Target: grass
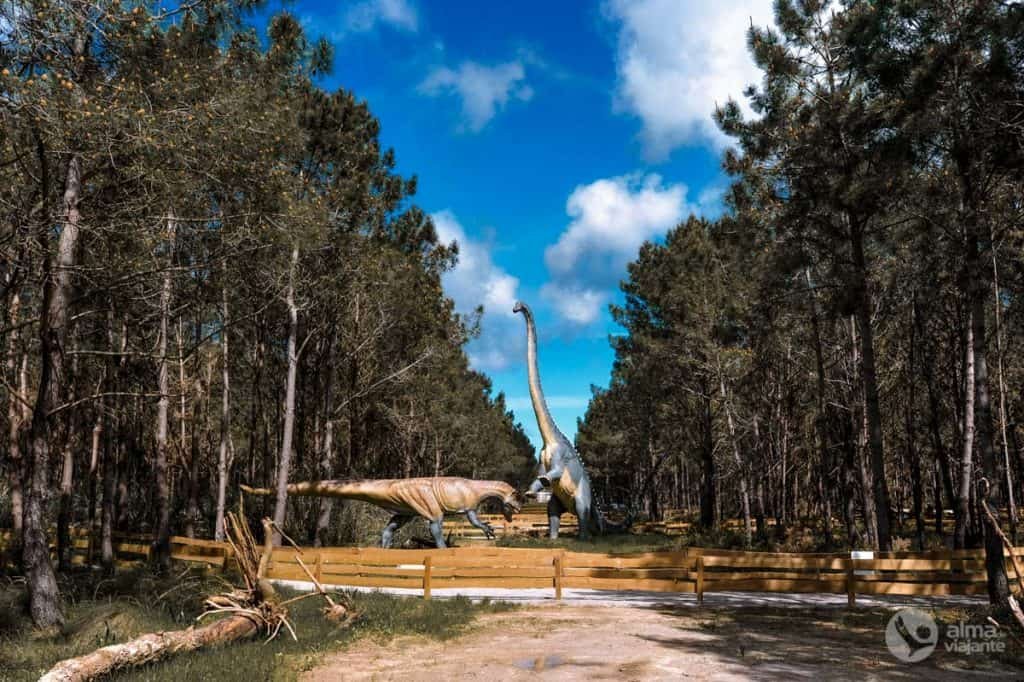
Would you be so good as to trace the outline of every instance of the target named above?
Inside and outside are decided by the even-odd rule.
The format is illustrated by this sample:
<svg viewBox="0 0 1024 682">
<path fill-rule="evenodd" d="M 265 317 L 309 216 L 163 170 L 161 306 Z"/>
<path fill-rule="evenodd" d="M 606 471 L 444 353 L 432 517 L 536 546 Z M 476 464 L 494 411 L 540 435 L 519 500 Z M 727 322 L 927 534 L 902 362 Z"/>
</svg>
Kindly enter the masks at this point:
<svg viewBox="0 0 1024 682">
<path fill-rule="evenodd" d="M 577 552 L 622 553 L 680 550 L 687 547 L 698 547 L 722 549 L 779 552 L 845 552 L 851 549 L 868 549 L 862 546 L 852 547 L 847 543 L 842 529 L 833 529 L 831 540 L 827 542 L 819 526 L 805 520 L 786 527 L 770 527 L 764 539 L 755 536 L 751 547 L 746 547 L 743 531 L 737 528 L 716 528 L 708 530 L 693 527 L 679 534 L 667 535 L 660 533 L 628 533 L 597 536 L 586 542 L 576 539 L 575 531 L 562 535 L 556 540 L 549 540 L 546 535 L 528 536 L 523 535 L 499 537 L 495 544 L 500 547 L 545 548 L 560 548 Z M 910 524 L 900 528 L 894 526 L 893 550 L 917 550 L 912 538 L 913 530 Z M 940 536 L 928 531 L 925 535 L 925 550 L 948 548 L 947 544 L 948 536 Z M 463 540 L 463 546 L 473 546 Z"/>
<path fill-rule="evenodd" d="M 149 632 L 187 628 L 201 611 L 204 596 L 223 591 L 222 581 L 192 569 L 163 579 L 139 569 L 103 580 L 88 572 L 63 579 L 62 592 L 67 598 L 68 623 L 60 632 L 43 634 L 33 630 L 24 610 L 26 596 L 21 585 L 12 584 L 0 589 L 0 682 L 34 681 L 58 661 Z M 111 679 L 121 681 L 237 680 L 246 682 L 295 680 L 301 672 L 312 669 L 326 652 L 346 647 L 365 637 L 380 641 L 399 635 L 416 635 L 447 640 L 462 633 L 477 615 L 511 609 L 511 605 L 498 602 L 473 603 L 464 598 L 426 601 L 377 593 L 351 593 L 351 599 L 363 617 L 348 629 L 339 629 L 319 615 L 323 600 L 312 597 L 289 606 L 290 619 L 298 637 L 296 642 L 283 630 L 276 640 L 264 645 L 259 639 L 174 657 L 165 661 L 115 675 Z M 282 588 L 284 596 L 296 594 Z"/>
<path fill-rule="evenodd" d="M 620 553 L 630 553 L 652 551 L 669 551 L 683 547 L 679 537 L 656 534 L 616 534 L 618 535 L 597 536 L 585 541 L 578 539 L 574 536 L 560 536 L 556 541 L 545 537 L 516 536 L 500 537 L 495 544 L 500 547 L 541 548 L 545 549 L 560 548 L 575 552 Z"/>
</svg>

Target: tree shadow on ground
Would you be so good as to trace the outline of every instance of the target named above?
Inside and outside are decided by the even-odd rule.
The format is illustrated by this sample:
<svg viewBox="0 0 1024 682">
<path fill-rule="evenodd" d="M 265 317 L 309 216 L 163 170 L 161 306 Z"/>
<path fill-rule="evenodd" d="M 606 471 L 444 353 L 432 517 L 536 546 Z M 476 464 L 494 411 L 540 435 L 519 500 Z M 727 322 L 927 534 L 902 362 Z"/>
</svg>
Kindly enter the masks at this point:
<svg viewBox="0 0 1024 682">
<path fill-rule="evenodd" d="M 751 679 L 845 679 L 858 680 L 874 677 L 901 680 L 958 680 L 967 677 L 1021 677 L 1024 673 L 1024 651 L 1007 637 L 1004 654 L 979 653 L 968 655 L 946 651 L 942 635 L 934 652 L 924 661 L 914 664 L 903 663 L 890 653 L 885 643 L 885 628 L 894 611 L 883 607 L 848 609 L 822 607 L 801 609 L 751 606 L 747 607 L 706 607 L 700 610 L 652 607 L 676 622 L 679 637 L 640 636 L 646 640 L 685 654 L 712 656 L 726 663 L 744 668 Z M 970 615 L 948 610 L 932 611 L 943 634 L 946 624 Z"/>
</svg>

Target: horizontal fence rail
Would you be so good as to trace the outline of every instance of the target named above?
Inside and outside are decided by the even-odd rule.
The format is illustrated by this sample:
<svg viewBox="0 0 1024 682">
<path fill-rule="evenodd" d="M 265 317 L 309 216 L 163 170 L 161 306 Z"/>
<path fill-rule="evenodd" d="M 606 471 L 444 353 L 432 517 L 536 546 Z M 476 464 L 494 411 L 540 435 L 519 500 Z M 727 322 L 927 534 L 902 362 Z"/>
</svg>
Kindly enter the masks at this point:
<svg viewBox="0 0 1024 682">
<path fill-rule="evenodd" d="M 479 519 L 491 525 L 497 537 L 520 536 L 538 537 L 546 535 L 548 530 L 548 518 L 545 504 L 529 503 L 509 522 L 500 514 L 478 514 Z M 629 529 L 634 533 L 651 533 L 674 536 L 683 535 L 700 526 L 695 522 L 686 519 L 693 518 L 693 511 L 681 509 L 668 509 L 663 511 L 663 520 L 636 520 Z M 444 530 L 460 540 L 476 542 L 487 540 L 484 532 L 471 524 L 462 515 L 454 515 L 445 520 Z M 578 528 L 576 516 L 567 512 L 561 516 L 560 529 L 562 535 L 575 535 Z M 744 524 L 743 518 L 722 519 L 717 525 L 719 529 L 742 531 Z M 947 532 L 953 528 L 954 519 L 949 511 L 943 518 L 943 527 Z M 767 516 L 763 521 L 766 530 L 778 527 L 778 520 Z M 619 511 L 614 511 L 609 514 L 612 521 L 621 521 L 625 515 Z M 834 529 L 840 530 L 842 526 L 841 518 L 833 518 L 830 523 Z M 926 524 L 930 529 L 936 525 L 933 515 L 925 515 Z M 1001 511 L 1000 517 L 1006 519 L 1005 511 Z"/>
<path fill-rule="evenodd" d="M 432 590 L 457 588 L 552 589 L 554 598 L 561 598 L 563 588 L 607 590 L 695 593 L 699 603 L 707 592 L 769 592 L 845 594 L 852 607 L 858 594 L 916 596 L 985 595 L 987 591 L 983 549 L 912 552 L 798 553 L 750 552 L 703 548 L 625 554 L 573 552 L 559 549 L 478 546 L 443 549 L 390 549 L 347 547 L 274 548 L 266 577 L 273 579 L 306 581 L 309 577 L 300 562 L 323 584 L 344 587 L 401 588 L 420 590 L 429 600 Z M 172 559 L 224 571 L 233 568 L 232 550 L 227 543 L 176 536 L 171 538 Z M 151 536 L 136 534 L 116 534 L 112 544 L 118 566 L 134 565 L 149 558 Z M 93 564 L 99 554 L 99 541 L 82 529 L 72 533 L 73 565 Z M 0 530 L 0 566 L 11 534 Z M 1007 570 L 1016 589 L 1011 558 L 1006 558 Z M 1014 556 L 1024 557 L 1024 548 L 1014 548 Z"/>
</svg>

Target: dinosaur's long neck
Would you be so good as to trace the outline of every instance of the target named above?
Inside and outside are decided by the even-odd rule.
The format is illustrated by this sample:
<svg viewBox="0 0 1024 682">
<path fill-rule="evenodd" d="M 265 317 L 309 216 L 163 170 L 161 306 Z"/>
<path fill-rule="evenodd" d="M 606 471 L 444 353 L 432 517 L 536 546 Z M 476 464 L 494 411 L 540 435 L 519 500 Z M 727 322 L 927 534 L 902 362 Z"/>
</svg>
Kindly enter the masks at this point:
<svg viewBox="0 0 1024 682">
<path fill-rule="evenodd" d="M 541 435 L 545 446 L 565 438 L 558 429 L 551 416 L 542 389 L 539 374 L 537 355 L 537 338 L 534 320 L 531 311 L 523 305 L 523 311 L 527 326 L 527 354 L 529 385 L 531 400 Z"/>
</svg>

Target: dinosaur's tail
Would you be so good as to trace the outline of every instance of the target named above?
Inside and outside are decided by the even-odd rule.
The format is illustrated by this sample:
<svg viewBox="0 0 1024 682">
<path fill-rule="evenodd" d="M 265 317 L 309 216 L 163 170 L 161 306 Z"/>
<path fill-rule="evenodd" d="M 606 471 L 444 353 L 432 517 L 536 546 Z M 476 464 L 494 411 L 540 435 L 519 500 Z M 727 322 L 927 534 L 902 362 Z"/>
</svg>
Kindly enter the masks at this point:
<svg viewBox="0 0 1024 682">
<path fill-rule="evenodd" d="M 357 491 L 358 481 L 332 480 L 324 480 L 320 481 L 313 481 L 293 483 L 287 486 L 287 492 L 289 496 L 305 496 L 346 497 L 351 495 Z M 240 485 L 241 490 L 252 495 L 271 496 L 275 494 L 275 490 L 268 488 L 256 488 L 245 485 Z"/>
</svg>

